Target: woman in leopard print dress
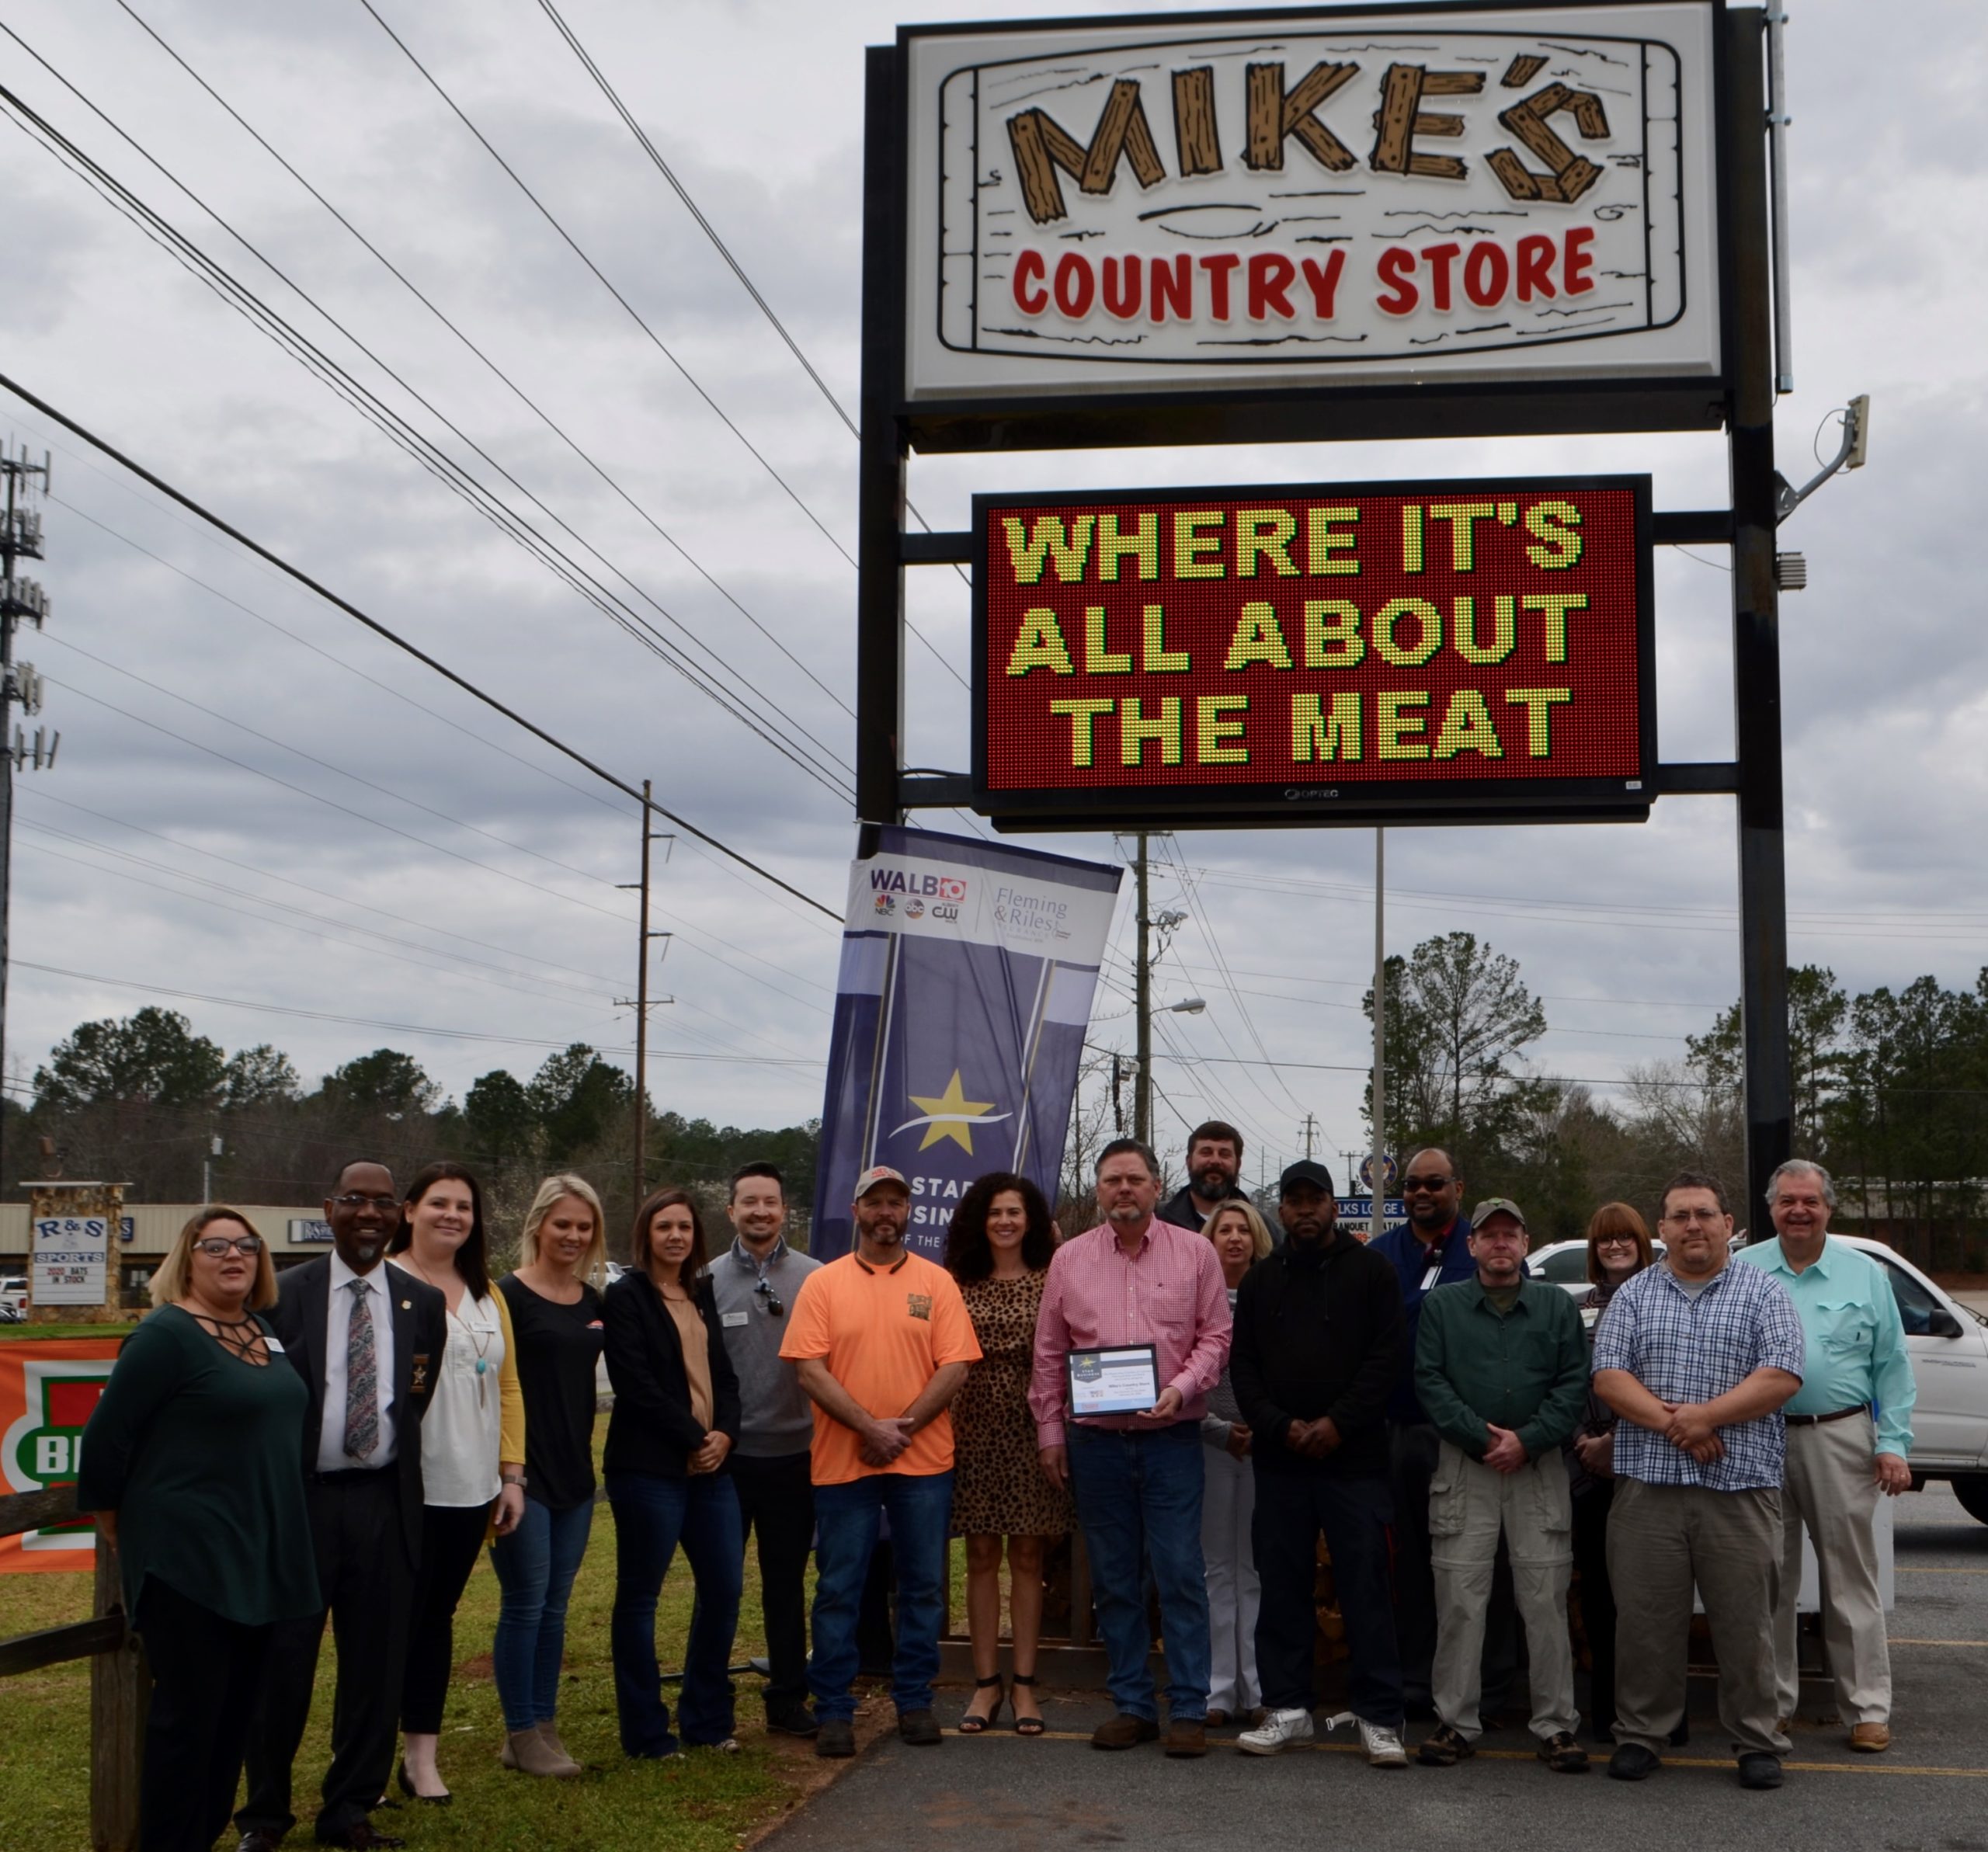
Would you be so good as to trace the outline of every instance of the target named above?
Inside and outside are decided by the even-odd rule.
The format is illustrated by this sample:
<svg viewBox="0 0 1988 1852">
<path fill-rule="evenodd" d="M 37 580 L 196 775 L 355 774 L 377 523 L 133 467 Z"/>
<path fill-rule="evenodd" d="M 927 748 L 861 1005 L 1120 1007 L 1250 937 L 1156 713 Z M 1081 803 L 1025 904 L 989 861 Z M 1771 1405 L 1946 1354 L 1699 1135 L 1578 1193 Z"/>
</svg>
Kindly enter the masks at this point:
<svg viewBox="0 0 1988 1852">
<path fill-rule="evenodd" d="M 998 1720 L 1003 1701 L 999 1658 L 1000 1571 L 1004 1538 L 1011 1582 L 1015 1729 L 1024 1735 L 1040 1735 L 1044 1726 L 1032 1689 L 1043 1599 L 1043 1541 L 1068 1533 L 1072 1517 L 1068 1494 L 1050 1484 L 1041 1471 L 1034 1421 L 1027 1404 L 1035 1329 L 1046 1271 L 1056 1242 L 1048 1207 L 1037 1187 L 1018 1175 L 999 1172 L 978 1179 L 960 1200 L 949 1228 L 946 1263 L 959 1283 L 983 1354 L 970 1369 L 951 1408 L 956 1454 L 951 1534 L 967 1540 L 968 1624 L 978 1688 L 959 1726 L 964 1733 L 980 1733 Z"/>
</svg>

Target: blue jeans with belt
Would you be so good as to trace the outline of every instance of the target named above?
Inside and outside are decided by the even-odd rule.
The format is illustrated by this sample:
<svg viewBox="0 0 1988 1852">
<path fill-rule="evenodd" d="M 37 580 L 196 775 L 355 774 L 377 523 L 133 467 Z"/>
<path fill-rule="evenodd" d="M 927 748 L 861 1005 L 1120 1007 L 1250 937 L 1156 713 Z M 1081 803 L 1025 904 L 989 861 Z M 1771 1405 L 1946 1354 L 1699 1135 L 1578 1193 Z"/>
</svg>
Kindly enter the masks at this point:
<svg viewBox="0 0 1988 1852">
<path fill-rule="evenodd" d="M 930 1708 L 940 1660 L 938 1642 L 947 1609 L 947 1540 L 954 1475 L 951 1470 L 932 1475 L 878 1472 L 843 1484 L 815 1486 L 817 1572 L 809 1680 L 818 1716 L 824 1720 L 851 1718 L 855 1710 L 851 1687 L 859 1666 L 857 1624 L 864 1585 L 879 1533 L 880 1515 L 888 1511 L 898 1583 L 897 1642 L 893 1666 L 893 1698 L 899 1713 Z"/>
<path fill-rule="evenodd" d="M 742 1593 L 743 1542 L 739 1498 L 728 1472 L 676 1477 L 615 1472 L 605 1478 L 617 1530 L 617 1583 L 610 1624 L 610 1643 L 621 1747 L 631 1757 L 669 1756 L 678 1748 L 669 1708 L 662 1698 L 655 1638 L 655 1608 L 664 1579 L 679 1542 L 694 1578 L 696 1597 L 685 1653 L 678 1722 L 686 1743 L 713 1745 L 730 1738 L 734 1727 L 733 1691 L 728 1670 Z"/>
<path fill-rule="evenodd" d="M 1109 1663 L 1108 1687 L 1120 1712 L 1157 1721 L 1156 1688 L 1148 1662 L 1151 1647 L 1144 1574 L 1149 1560 L 1159 1598 L 1170 1715 L 1177 1722 L 1202 1719 L 1207 1713 L 1211 1665 L 1209 1616 L 1201 1540 L 1204 1466 L 1198 1421 L 1187 1421 L 1156 1429 L 1125 1431 L 1071 1423 L 1066 1435 L 1076 1509 L 1089 1558 L 1093 1596 Z"/>
</svg>

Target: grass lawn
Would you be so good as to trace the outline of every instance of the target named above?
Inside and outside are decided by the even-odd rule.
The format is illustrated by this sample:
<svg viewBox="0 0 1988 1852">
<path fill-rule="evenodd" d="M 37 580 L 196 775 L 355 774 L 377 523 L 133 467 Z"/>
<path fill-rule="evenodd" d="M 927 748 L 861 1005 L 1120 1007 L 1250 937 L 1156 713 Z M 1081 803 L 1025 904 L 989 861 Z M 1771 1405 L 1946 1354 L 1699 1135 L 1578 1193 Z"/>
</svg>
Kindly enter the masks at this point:
<svg viewBox="0 0 1988 1852">
<path fill-rule="evenodd" d="M 756 1675 L 739 1679 L 739 1756 L 699 1749 L 666 1763 L 627 1763 L 619 1751 L 607 1631 L 613 1585 L 614 1532 L 610 1507 L 601 1503 L 572 1602 L 559 1722 L 562 1738 L 588 1772 L 574 1781 L 536 1779 L 502 1769 L 497 1758 L 504 1732 L 488 1659 L 499 1592 L 486 1554 L 472 1577 L 455 1621 L 458 1673 L 451 1686 L 438 1760 L 457 1801 L 447 1809 L 408 1803 L 374 1816 L 380 1828 L 424 1849 L 586 1847 L 603 1852 L 732 1852 L 757 1829 L 798 1804 L 834 1766 L 817 1761 L 808 1743 L 765 1736 Z M 0 1845 L 61 1852 L 89 1852 L 89 1672 L 80 1661 L 0 1683 Z M 0 1638 L 87 1617 L 92 1579 L 68 1574 L 0 1577 Z M 328 1633 L 318 1672 L 317 1701 L 296 1767 L 297 1803 L 304 1819 L 290 1842 L 307 1847 L 318 1783 L 327 1763 L 335 1650 Z M 657 1628 L 665 1669 L 679 1666 L 690 1611 L 692 1579 L 679 1555 L 664 1587 Z M 762 1651 L 756 1566 L 749 1548 L 735 1665 Z"/>
</svg>

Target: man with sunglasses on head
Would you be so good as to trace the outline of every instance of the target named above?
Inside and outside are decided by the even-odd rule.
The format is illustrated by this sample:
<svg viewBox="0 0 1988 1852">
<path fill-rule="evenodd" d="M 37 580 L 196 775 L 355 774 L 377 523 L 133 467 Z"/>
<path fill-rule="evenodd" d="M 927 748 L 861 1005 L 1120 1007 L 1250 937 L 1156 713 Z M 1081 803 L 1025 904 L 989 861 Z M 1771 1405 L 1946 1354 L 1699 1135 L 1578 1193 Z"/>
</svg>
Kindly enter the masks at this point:
<svg viewBox="0 0 1988 1852">
<path fill-rule="evenodd" d="M 273 1852 L 296 1820 L 291 1805 L 292 1767 L 309 1715 L 325 1619 L 334 1626 L 338 1659 L 331 1749 L 315 1832 L 318 1843 L 356 1848 L 398 1847 L 403 1841 L 373 1829 L 367 1816 L 385 1791 L 393 1766 L 405 1656 L 424 1521 L 420 1426 L 442 1367 L 447 1329 L 447 1301 L 436 1287 L 382 1264 L 402 1208 L 388 1166 L 357 1160 L 342 1168 L 324 1204 L 333 1252 L 281 1274 L 277 1302 L 266 1315 L 288 1362 L 303 1377 L 309 1396 L 304 1437 L 306 1497 L 322 1611 L 277 1623 L 246 1755 L 247 1796 L 235 1818 L 242 1852 Z"/>
<path fill-rule="evenodd" d="M 805 1738 L 815 1737 L 818 1725 L 807 1703 L 807 1643 L 805 1580 L 815 1520 L 810 1470 L 813 1410 L 792 1364 L 780 1358 L 780 1343 L 801 1284 L 822 1263 L 790 1248 L 783 1238 L 787 1210 L 782 1173 L 771 1162 L 754 1162 L 742 1166 L 732 1180 L 727 1213 L 735 1233 L 733 1245 L 709 1269 L 727 1354 L 739 1380 L 741 1430 L 728 1462 L 746 1533 L 756 1534 L 769 1673 L 764 1698 L 770 1732 Z"/>
<path fill-rule="evenodd" d="M 1463 1180 L 1450 1153 L 1433 1146 L 1414 1153 L 1400 1180 L 1407 1221 L 1370 1242 L 1395 1269 L 1405 1311 L 1405 1341 L 1388 1411 L 1394 1520 L 1394 1600 L 1405 1704 L 1410 1718 L 1433 1716 L 1432 1674 L 1437 1643 L 1437 1600 L 1428 1521 L 1430 1486 L 1440 1454 L 1441 1437 L 1419 1399 L 1413 1377 L 1422 1305 L 1437 1287 L 1475 1279 L 1477 1265 L 1470 1251 L 1471 1222 L 1461 1214 Z M 1487 1629 L 1486 1655 L 1494 1668 L 1486 1680 L 1487 1708 L 1496 1709 L 1514 1645 L 1509 1626 Z"/>
</svg>

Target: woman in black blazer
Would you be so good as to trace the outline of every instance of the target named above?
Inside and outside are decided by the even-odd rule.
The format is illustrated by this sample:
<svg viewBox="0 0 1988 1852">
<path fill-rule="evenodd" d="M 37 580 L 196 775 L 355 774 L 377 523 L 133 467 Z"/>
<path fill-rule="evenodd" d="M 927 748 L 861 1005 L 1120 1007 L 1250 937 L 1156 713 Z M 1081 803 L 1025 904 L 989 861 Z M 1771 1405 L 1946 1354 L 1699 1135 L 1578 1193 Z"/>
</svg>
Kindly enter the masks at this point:
<svg viewBox="0 0 1988 1852">
<path fill-rule="evenodd" d="M 631 1758 L 673 1755 L 679 1746 L 660 1688 L 654 1624 L 660 1587 L 679 1541 L 691 1566 L 697 1593 L 685 1658 L 678 1722 L 685 1743 L 735 1753 L 733 1694 L 728 1672 L 742 1593 L 743 1538 L 740 1508 L 725 1463 L 739 1429 L 738 1380 L 725 1350 L 711 1287 L 702 1274 L 707 1253 L 700 1216 L 690 1196 L 679 1190 L 662 1190 L 644 1201 L 634 1218 L 630 1267 L 604 1294 L 605 1354 L 615 1399 L 603 1454 L 604 1480 L 617 1526 L 617 1588 L 610 1629 L 620 1740 Z"/>
</svg>

